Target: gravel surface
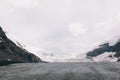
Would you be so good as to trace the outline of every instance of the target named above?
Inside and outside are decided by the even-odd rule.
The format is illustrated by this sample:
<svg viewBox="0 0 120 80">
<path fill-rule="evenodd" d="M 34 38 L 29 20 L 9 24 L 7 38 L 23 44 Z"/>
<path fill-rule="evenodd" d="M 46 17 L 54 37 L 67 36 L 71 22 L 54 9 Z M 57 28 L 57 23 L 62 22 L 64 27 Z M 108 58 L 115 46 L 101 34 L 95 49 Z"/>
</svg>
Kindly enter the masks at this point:
<svg viewBox="0 0 120 80">
<path fill-rule="evenodd" d="M 120 80 L 120 63 L 109 63 L 105 62 L 101 63 L 79 63 L 75 62 L 77 63 L 38 63 L 40 64 L 35 63 L 29 64 L 31 63 L 23 64 L 16 64 L 5 66 L 1 66 L 0 69 L 0 80 Z"/>
</svg>

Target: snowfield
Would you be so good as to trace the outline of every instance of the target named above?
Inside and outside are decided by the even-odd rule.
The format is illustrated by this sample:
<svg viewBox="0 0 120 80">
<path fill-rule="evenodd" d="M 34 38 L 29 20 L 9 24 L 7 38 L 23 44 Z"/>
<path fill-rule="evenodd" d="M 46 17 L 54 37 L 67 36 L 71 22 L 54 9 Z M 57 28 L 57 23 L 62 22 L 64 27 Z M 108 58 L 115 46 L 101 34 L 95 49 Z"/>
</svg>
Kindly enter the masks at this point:
<svg viewBox="0 0 120 80">
<path fill-rule="evenodd" d="M 42 63 L 34 64 L 36 63 L 30 64 L 31 63 L 23 64 L 16 64 L 5 66 L 1 66 L 0 69 L 0 80 L 120 80 L 120 63 L 113 63 L 105 62 L 97 63 L 93 62 L 89 63 L 83 63 L 79 62 L 81 63 L 75 62 L 77 63 L 73 62 L 75 63 Z"/>
</svg>

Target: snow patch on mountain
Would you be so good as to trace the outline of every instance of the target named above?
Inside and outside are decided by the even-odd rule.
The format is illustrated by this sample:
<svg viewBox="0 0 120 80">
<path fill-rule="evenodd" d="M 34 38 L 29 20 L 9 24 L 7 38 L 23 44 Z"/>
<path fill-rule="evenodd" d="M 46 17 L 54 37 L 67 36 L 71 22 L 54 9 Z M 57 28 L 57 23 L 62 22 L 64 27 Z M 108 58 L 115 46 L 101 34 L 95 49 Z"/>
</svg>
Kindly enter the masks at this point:
<svg viewBox="0 0 120 80">
<path fill-rule="evenodd" d="M 96 62 L 117 62 L 117 58 L 114 57 L 115 53 L 116 52 L 106 52 L 104 53 L 103 53 L 100 55 L 92 58 L 93 61 Z"/>
<path fill-rule="evenodd" d="M 102 43 L 109 43 L 109 46 L 113 46 L 118 42 L 120 41 L 120 36 L 116 36 L 112 38 L 107 40 L 104 42 Z"/>
</svg>

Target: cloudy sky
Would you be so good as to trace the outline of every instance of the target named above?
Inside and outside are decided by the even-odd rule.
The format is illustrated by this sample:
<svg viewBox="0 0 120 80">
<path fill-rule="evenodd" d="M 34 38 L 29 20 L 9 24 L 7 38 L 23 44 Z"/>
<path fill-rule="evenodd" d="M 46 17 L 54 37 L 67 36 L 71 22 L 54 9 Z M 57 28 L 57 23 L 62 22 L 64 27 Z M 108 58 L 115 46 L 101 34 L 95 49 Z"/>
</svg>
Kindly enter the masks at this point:
<svg viewBox="0 0 120 80">
<path fill-rule="evenodd" d="M 113 38 L 117 36 L 119 36 L 120 24 L 120 0 L 0 0 L 0 24 L 7 32 L 12 34 L 15 38 L 22 42 L 31 46 L 32 46 L 49 50 L 55 53 L 65 53 L 70 53 L 73 51 L 80 51 L 80 53 L 84 52 L 94 46 L 100 43 Z"/>
</svg>

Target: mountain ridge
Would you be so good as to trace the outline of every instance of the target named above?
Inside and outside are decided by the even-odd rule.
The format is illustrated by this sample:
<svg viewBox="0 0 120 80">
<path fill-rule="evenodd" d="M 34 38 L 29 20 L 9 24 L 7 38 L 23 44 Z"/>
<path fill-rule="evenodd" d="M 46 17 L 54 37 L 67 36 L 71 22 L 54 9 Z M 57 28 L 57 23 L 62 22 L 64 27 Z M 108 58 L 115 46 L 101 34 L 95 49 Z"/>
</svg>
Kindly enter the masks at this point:
<svg viewBox="0 0 120 80">
<path fill-rule="evenodd" d="M 94 48 L 94 49 L 86 53 L 87 54 L 87 58 L 94 58 L 98 56 L 103 55 L 105 53 L 110 54 L 106 57 L 113 58 L 118 58 L 117 61 L 120 61 L 119 56 L 120 58 L 120 39 L 119 39 L 113 44 L 115 45 L 111 45 L 111 43 L 107 42 L 103 44 L 99 45 L 99 47 L 98 48 Z M 111 53 L 112 53 L 112 54 L 111 55 Z M 113 55 L 113 53 L 114 53 L 114 54 Z"/>
<path fill-rule="evenodd" d="M 8 38 L 2 28 L 1 26 L 0 28 L 0 65 L 2 65 L 14 63 L 34 63 L 43 62 L 40 58 L 26 50 L 27 49 L 21 48 L 14 43 L 13 41 Z"/>
</svg>

